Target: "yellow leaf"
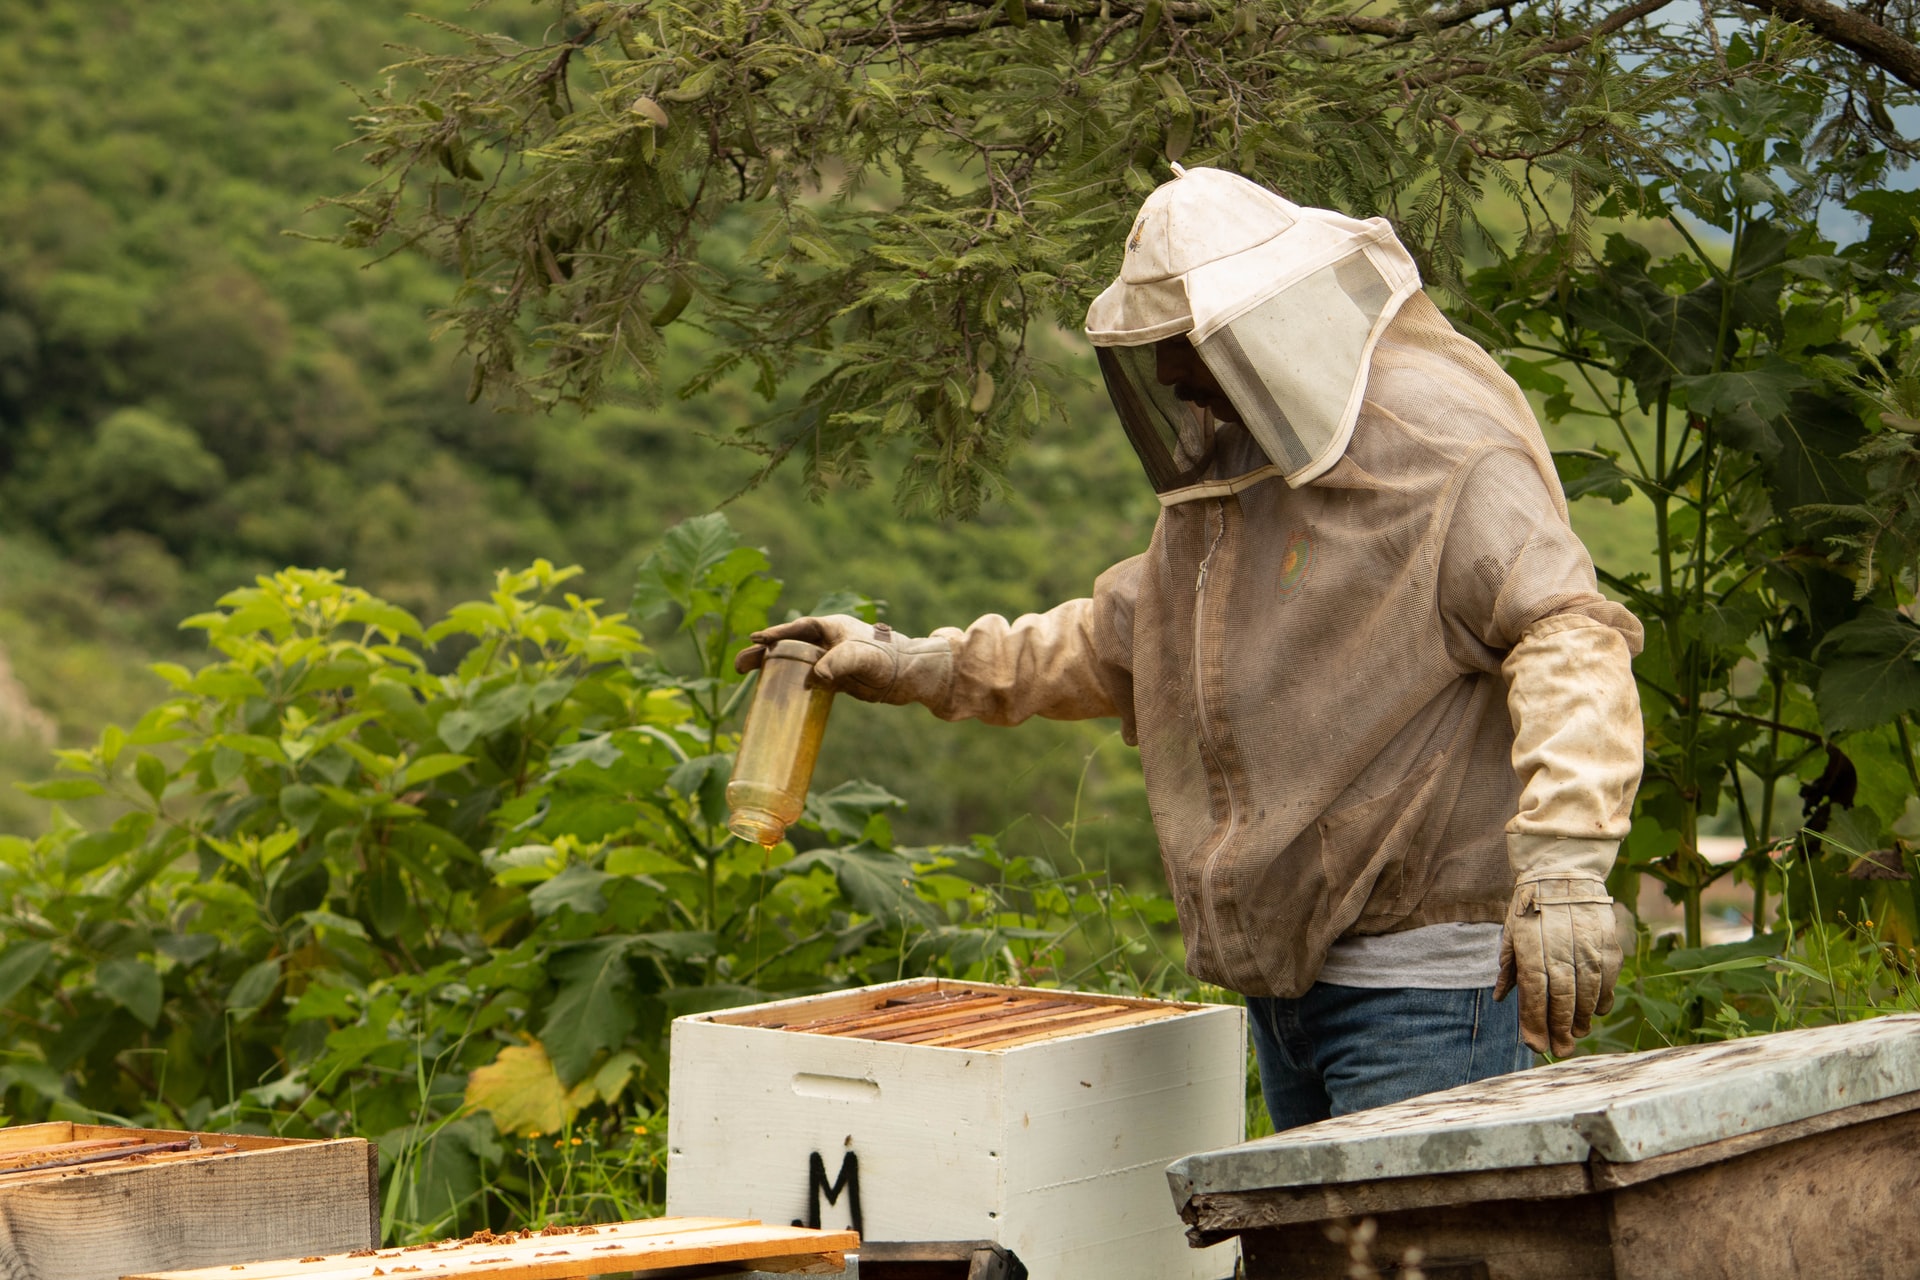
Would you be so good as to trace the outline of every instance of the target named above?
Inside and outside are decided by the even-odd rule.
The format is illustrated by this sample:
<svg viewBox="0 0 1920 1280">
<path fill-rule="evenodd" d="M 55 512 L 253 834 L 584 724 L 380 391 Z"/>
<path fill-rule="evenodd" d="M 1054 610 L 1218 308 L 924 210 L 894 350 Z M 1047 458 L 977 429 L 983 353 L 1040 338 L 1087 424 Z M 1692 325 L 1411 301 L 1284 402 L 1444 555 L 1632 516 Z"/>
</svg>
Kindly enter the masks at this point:
<svg viewBox="0 0 1920 1280">
<path fill-rule="evenodd" d="M 642 96 L 634 101 L 630 108 L 633 113 L 641 117 L 654 127 L 665 130 L 669 125 L 669 115 L 652 97 Z"/>
<path fill-rule="evenodd" d="M 544 1047 L 537 1042 L 504 1048 L 493 1063 L 470 1073 L 465 1098 L 469 1108 L 489 1111 L 499 1132 L 511 1134 L 549 1133 L 564 1129 L 578 1108 L 558 1079 Z"/>
</svg>

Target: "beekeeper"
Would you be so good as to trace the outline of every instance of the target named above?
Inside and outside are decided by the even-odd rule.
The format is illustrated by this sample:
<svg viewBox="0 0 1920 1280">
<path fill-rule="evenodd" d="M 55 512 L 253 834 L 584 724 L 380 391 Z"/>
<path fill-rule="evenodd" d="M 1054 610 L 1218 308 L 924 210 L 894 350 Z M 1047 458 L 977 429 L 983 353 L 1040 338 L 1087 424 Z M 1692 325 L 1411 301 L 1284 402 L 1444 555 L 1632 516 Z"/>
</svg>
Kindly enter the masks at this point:
<svg viewBox="0 0 1920 1280">
<path fill-rule="evenodd" d="M 814 678 L 852 696 L 995 723 L 1116 716 L 1141 752 L 1147 792 L 1193 975 L 1247 996 L 1264 1093 L 1278 1129 L 1508 1072 L 1532 1061 L 1524 1047 L 1564 1055 L 1610 1005 L 1621 956 L 1605 879 L 1625 831 L 1642 761 L 1641 719 L 1629 661 L 1643 641 L 1638 621 L 1599 593 L 1538 426 L 1518 388 L 1480 347 L 1456 333 L 1421 289 L 1416 267 L 1387 224 L 1297 205 L 1235 174 L 1195 167 L 1150 194 L 1131 229 L 1119 278 L 1093 302 L 1085 325 L 1122 423 L 1163 503 L 1148 551 L 1102 573 L 1091 596 L 1009 622 L 996 614 L 919 640 L 845 616 L 801 619 L 758 633 L 738 663 L 749 670 L 768 643 L 796 637 L 829 647 Z"/>
</svg>

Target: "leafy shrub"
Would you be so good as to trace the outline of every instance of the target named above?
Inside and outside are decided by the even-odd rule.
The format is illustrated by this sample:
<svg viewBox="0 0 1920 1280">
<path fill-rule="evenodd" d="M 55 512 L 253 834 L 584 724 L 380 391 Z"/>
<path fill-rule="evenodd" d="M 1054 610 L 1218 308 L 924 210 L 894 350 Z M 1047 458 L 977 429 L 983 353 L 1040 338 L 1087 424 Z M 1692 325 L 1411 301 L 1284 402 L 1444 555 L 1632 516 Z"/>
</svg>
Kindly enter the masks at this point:
<svg viewBox="0 0 1920 1280">
<path fill-rule="evenodd" d="M 561 591 L 573 571 L 537 562 L 431 626 L 322 570 L 288 569 L 235 592 L 183 625 L 204 631 L 218 658 L 197 671 L 160 664 L 174 692 L 129 729 L 107 728 L 94 748 L 62 752 L 63 775 L 32 790 L 52 802 L 111 794 L 127 808 L 107 829 L 87 830 L 60 814 L 41 839 L 0 838 L 0 1015 L 6 1026 L 0 1100 L 26 1116 L 118 1116 L 149 1123 L 379 1138 L 387 1171 L 387 1224 L 396 1235 L 472 1228 L 546 1212 L 637 1213 L 656 1195 L 669 1019 L 685 1012 L 925 973 L 1046 980 L 1077 956 L 1077 985 L 1165 985 L 1180 968 L 1152 937 L 1172 906 L 1000 851 L 988 836 L 962 849 L 895 849 L 887 815 L 904 802 L 857 780 L 817 791 L 790 843 L 764 850 L 728 836 L 724 800 L 735 723 L 749 692 L 729 658 L 781 594 L 765 557 L 711 515 L 676 527 L 641 568 L 637 611 L 680 615 L 666 634 L 697 656 L 689 672 L 670 671 L 628 618 Z"/>
</svg>

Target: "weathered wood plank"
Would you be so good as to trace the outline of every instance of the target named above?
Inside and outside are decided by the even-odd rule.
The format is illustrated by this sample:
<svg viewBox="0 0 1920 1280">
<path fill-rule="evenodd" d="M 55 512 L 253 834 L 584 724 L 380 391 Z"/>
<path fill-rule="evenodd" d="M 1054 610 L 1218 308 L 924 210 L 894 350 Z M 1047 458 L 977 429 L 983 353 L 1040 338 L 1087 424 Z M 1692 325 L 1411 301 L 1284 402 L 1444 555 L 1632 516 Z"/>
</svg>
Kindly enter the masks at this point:
<svg viewBox="0 0 1920 1280">
<path fill-rule="evenodd" d="M 0 1275 L 12 1280 L 115 1280 L 130 1272 L 284 1257 L 290 1250 L 310 1254 L 369 1246 L 378 1239 L 378 1202 L 366 1179 L 369 1144 L 359 1139 L 313 1142 L 252 1138 L 244 1151 L 188 1153 L 193 1159 L 115 1163 L 17 1175 L 0 1184 Z M 133 1136 L 148 1141 L 194 1135 L 73 1125 L 75 1141 L 101 1134 Z M 229 1141 L 224 1135 L 202 1135 L 204 1142 Z"/>
<path fill-rule="evenodd" d="M 921 978 L 822 996 L 800 997 L 753 1006 L 744 1010 L 722 1011 L 704 1016 L 718 1025 L 752 1027 L 781 1027 L 792 1019 L 814 1020 L 845 1014 L 861 1013 L 877 1009 L 889 998 L 902 998 L 943 992 L 942 980 Z M 965 989 L 963 984 L 949 984 L 946 988 Z"/>
<path fill-rule="evenodd" d="M 1589 1196 L 1546 1202 L 1511 1201 L 1413 1210 L 1380 1217 L 1364 1255 L 1378 1272 L 1389 1275 L 1416 1250 L 1420 1268 L 1433 1278 L 1480 1275 L 1489 1280 L 1613 1280 L 1614 1270 L 1606 1198 Z M 1329 1239 L 1325 1222 L 1249 1231 L 1241 1240 L 1249 1280 L 1347 1280 L 1356 1261 L 1351 1246 Z M 1688 1274 L 1674 1271 L 1667 1280 Z"/>
<path fill-rule="evenodd" d="M 1514 1199 L 1559 1199 L 1592 1191 L 1588 1166 L 1578 1164 L 1381 1180 L 1314 1187 L 1291 1187 L 1252 1192 L 1195 1195 L 1182 1211 L 1191 1228 L 1188 1236 L 1209 1244 L 1245 1230 L 1330 1221 L 1416 1209 Z"/>
<path fill-rule="evenodd" d="M 1660 1280 L 1680 1276 L 1695 1280 L 1910 1280 L 1920 1277 L 1920 1257 L 1913 1240 L 1914 1206 L 1920 1202 L 1920 1111 L 1910 1111 L 1875 1122 L 1827 1131 L 1645 1182 L 1613 1193 L 1615 1273 L 1619 1280 Z"/>
<path fill-rule="evenodd" d="M 74 1131 L 76 1127 L 72 1122 L 45 1122 L 0 1129 L 0 1153 L 67 1142 L 75 1140 Z"/>
<path fill-rule="evenodd" d="M 1614 1163 L 1594 1157 L 1579 1165 L 1560 1165 L 1376 1180 L 1322 1186 L 1277 1188 L 1192 1196 L 1183 1211 L 1193 1236 L 1211 1242 L 1241 1230 L 1491 1200 L 1557 1198 L 1626 1187 L 1817 1134 L 1920 1110 L 1920 1091 L 1844 1109 L 1638 1162 Z"/>
<path fill-rule="evenodd" d="M 424 1280 L 556 1280 L 621 1271 L 738 1263 L 791 1271 L 844 1268 L 844 1252 L 858 1247 L 858 1237 L 849 1231 L 819 1231 L 731 1219 L 683 1218 L 553 1229 L 414 1246 L 326 1256 L 287 1258 L 245 1265 L 132 1274 L 126 1280 L 356 1280 L 417 1275 Z"/>
</svg>

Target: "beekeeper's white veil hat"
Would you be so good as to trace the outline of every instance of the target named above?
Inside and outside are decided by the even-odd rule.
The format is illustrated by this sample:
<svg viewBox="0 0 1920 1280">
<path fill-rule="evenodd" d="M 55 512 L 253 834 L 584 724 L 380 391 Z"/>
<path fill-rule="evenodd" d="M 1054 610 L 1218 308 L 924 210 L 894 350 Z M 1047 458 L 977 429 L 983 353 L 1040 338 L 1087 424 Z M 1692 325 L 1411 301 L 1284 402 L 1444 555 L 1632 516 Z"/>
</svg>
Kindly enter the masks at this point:
<svg viewBox="0 0 1920 1280">
<path fill-rule="evenodd" d="M 1363 397 L 1372 351 L 1403 302 L 1421 287 L 1416 266 L 1384 219 L 1357 220 L 1326 210 L 1299 206 L 1240 176 L 1217 169 L 1175 167 L 1176 177 L 1147 196 L 1130 232 L 1120 276 L 1089 308 L 1086 326 L 1122 421 L 1164 504 L 1233 492 L 1276 474 L 1298 487 L 1335 466 L 1348 444 Z M 1268 461 L 1263 466 L 1216 455 L 1214 422 L 1206 411 L 1179 400 L 1157 381 L 1152 343 L 1186 333 Z"/>
</svg>

